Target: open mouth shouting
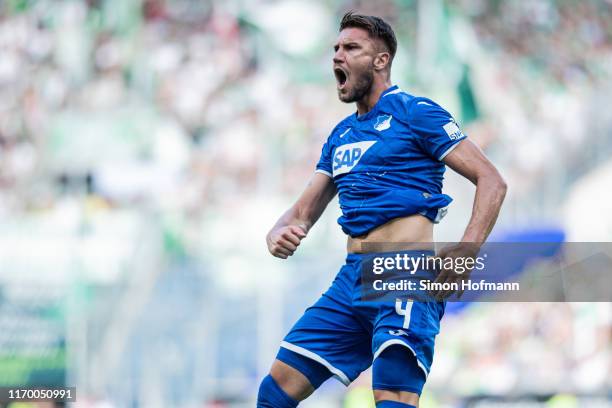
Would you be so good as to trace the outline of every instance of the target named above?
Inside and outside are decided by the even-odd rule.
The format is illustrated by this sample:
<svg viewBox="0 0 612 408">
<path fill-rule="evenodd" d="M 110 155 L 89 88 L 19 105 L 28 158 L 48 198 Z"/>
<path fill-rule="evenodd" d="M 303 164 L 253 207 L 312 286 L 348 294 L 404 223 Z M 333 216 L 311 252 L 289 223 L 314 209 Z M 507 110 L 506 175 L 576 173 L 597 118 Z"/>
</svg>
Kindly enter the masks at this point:
<svg viewBox="0 0 612 408">
<path fill-rule="evenodd" d="M 343 90 L 348 80 L 348 76 L 349 76 L 347 71 L 340 67 L 336 66 L 335 68 L 334 66 L 334 74 L 336 79 L 337 85 L 338 90 Z"/>
</svg>

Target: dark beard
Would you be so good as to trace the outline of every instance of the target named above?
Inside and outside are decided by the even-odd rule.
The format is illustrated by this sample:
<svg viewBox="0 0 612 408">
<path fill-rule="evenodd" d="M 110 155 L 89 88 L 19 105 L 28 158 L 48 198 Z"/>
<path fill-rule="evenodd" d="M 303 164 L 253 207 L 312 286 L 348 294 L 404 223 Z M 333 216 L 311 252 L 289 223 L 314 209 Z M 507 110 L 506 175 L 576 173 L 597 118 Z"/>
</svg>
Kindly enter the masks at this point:
<svg viewBox="0 0 612 408">
<path fill-rule="evenodd" d="M 363 74 L 358 77 L 355 84 L 347 95 L 344 96 L 339 94 L 339 98 L 342 102 L 349 103 L 356 102 L 360 100 L 366 96 L 369 92 L 372 86 L 373 82 L 373 72 L 370 70 L 366 70 Z"/>
</svg>

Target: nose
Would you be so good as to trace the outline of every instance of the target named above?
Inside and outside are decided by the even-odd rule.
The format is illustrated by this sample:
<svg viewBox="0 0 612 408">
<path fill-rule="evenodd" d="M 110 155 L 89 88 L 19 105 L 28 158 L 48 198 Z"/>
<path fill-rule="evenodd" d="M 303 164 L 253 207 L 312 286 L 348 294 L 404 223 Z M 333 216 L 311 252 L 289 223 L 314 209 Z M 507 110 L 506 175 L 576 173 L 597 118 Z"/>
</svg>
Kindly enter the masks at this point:
<svg viewBox="0 0 612 408">
<path fill-rule="evenodd" d="M 337 50 L 339 51 L 336 51 L 333 58 L 333 62 L 334 64 L 338 64 L 344 62 L 344 58 L 343 51 L 340 49 Z"/>
</svg>

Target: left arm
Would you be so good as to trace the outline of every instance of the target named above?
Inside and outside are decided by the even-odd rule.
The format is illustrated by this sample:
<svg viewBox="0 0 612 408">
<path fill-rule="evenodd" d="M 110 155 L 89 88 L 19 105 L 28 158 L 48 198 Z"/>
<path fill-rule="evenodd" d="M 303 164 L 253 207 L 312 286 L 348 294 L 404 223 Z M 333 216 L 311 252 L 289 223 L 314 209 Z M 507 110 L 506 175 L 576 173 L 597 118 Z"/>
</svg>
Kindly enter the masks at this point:
<svg viewBox="0 0 612 408">
<path fill-rule="evenodd" d="M 471 219 L 461 241 L 482 245 L 493 227 L 505 195 L 506 185 L 504 181 L 497 170 L 476 145 L 465 137 L 451 115 L 436 103 L 426 98 L 417 97 L 410 102 L 407 108 L 407 119 L 413 132 L 417 135 L 416 139 L 424 150 L 434 159 L 442 161 L 451 168 L 474 183 L 476 187 L 476 194 Z"/>
<path fill-rule="evenodd" d="M 485 241 L 494 226 L 506 193 L 507 185 L 495 166 L 488 160 L 480 148 L 469 140 L 465 139 L 451 152 L 444 158 L 444 162 L 452 169 L 472 182 L 477 187 L 471 217 L 460 242 L 473 243 L 479 248 Z"/>
<path fill-rule="evenodd" d="M 466 138 L 450 114 L 436 103 L 426 98 L 417 97 L 410 102 L 407 109 L 407 119 L 421 146 L 432 158 L 442 161 L 452 169 L 466 178 L 476 185 L 476 192 L 471 217 L 460 243 L 440 249 L 437 257 L 446 258 L 476 257 L 482 245 L 486 240 L 496 221 L 506 192 L 506 184 L 495 167 L 475 144 Z M 452 270 L 442 269 L 436 278 L 436 282 L 457 282 L 468 278 L 469 272 L 459 274 Z M 441 291 L 435 297 L 448 297 L 453 291 Z"/>
<path fill-rule="evenodd" d="M 442 258 L 476 257 L 482 245 L 487 238 L 495 223 L 506 193 L 507 185 L 495 167 L 486 157 L 479 147 L 466 138 L 444 158 L 444 162 L 452 169 L 466 178 L 476 185 L 476 192 L 471 217 L 460 243 L 442 249 L 437 255 Z M 459 282 L 469 278 L 470 271 L 460 275 L 452 270 L 443 269 L 437 277 L 436 282 Z M 440 291 L 433 294 L 439 298 L 448 298 L 454 291 L 449 291 Z M 464 291 L 458 290 L 458 299 Z"/>
</svg>

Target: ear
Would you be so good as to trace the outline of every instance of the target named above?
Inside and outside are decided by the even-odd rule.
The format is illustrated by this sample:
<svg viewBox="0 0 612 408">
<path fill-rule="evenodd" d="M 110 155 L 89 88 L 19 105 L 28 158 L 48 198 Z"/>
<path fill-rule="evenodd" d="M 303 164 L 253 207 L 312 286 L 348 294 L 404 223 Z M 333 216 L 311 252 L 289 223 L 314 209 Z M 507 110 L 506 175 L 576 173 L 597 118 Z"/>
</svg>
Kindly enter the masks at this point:
<svg viewBox="0 0 612 408">
<path fill-rule="evenodd" d="M 383 70 L 388 66 L 390 59 L 390 54 L 387 52 L 379 52 L 375 57 L 373 62 L 374 68 L 375 70 L 379 71 Z"/>
</svg>

